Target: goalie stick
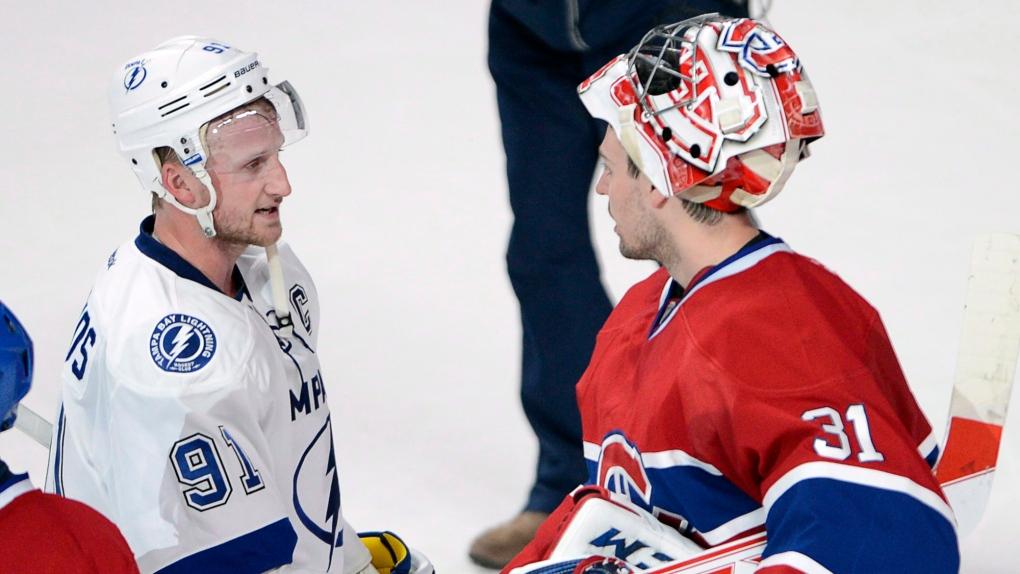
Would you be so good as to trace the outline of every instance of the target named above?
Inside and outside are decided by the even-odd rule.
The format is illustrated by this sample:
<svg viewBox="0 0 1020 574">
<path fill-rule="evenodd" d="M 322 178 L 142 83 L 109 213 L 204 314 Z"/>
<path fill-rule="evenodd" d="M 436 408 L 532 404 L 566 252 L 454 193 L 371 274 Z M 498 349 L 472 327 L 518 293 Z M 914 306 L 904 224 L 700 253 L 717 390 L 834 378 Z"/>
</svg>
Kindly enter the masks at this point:
<svg viewBox="0 0 1020 574">
<path fill-rule="evenodd" d="M 957 528 L 961 537 L 972 530 L 980 520 L 989 496 L 1020 349 L 1020 236 L 1001 233 L 980 236 L 975 245 L 968 282 L 946 442 L 935 473 L 957 518 Z M 761 554 L 768 540 L 763 532 L 706 550 L 703 554 L 652 570 L 646 574 L 739 574 L 752 572 L 762 564 Z"/>
</svg>

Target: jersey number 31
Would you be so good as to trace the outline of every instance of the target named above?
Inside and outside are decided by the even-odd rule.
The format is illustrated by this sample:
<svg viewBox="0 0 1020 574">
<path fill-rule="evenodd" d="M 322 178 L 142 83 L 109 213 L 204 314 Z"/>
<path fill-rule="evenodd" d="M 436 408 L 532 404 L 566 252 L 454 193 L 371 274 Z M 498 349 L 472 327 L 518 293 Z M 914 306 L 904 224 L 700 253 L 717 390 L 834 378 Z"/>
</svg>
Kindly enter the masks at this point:
<svg viewBox="0 0 1020 574">
<path fill-rule="evenodd" d="M 832 444 L 828 439 L 819 437 L 814 439 L 813 446 L 816 453 L 821 456 L 828 458 L 843 461 L 848 459 L 852 452 L 841 414 L 836 410 L 830 407 L 822 407 L 806 411 L 802 415 L 802 420 L 809 421 L 819 420 L 828 421 L 822 423 L 821 428 L 825 433 L 835 437 L 836 445 Z M 857 459 L 861 462 L 879 462 L 884 461 L 884 455 L 877 451 L 872 440 L 869 420 L 863 404 L 855 404 L 848 407 L 845 419 L 852 426 L 860 451 L 857 455 Z"/>
</svg>

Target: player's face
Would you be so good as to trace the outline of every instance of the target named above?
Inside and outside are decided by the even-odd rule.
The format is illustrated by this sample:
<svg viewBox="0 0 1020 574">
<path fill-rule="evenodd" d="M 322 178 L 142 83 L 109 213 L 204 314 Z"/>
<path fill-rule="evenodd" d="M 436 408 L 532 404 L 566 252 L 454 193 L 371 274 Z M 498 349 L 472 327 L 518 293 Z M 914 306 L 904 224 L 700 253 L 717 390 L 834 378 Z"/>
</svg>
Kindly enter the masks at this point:
<svg viewBox="0 0 1020 574">
<path fill-rule="evenodd" d="M 603 164 L 603 171 L 596 185 L 596 193 L 607 197 L 610 215 L 616 224 L 614 230 L 620 238 L 619 249 L 623 256 L 632 259 L 656 259 L 657 248 L 664 242 L 664 231 L 658 221 L 654 218 L 648 195 L 656 192 L 647 178 L 642 173 L 635 177 L 629 173 L 627 155 L 612 128 L 608 128 L 604 139 L 598 150 Z"/>
<path fill-rule="evenodd" d="M 276 121 L 267 117 L 264 112 L 249 110 L 210 127 L 206 135 L 210 154 L 207 167 L 218 196 L 213 214 L 219 240 L 237 244 L 267 246 L 276 242 L 282 233 L 279 209 L 284 197 L 292 192 L 286 171 L 280 160 L 280 151 L 284 138 Z"/>
</svg>

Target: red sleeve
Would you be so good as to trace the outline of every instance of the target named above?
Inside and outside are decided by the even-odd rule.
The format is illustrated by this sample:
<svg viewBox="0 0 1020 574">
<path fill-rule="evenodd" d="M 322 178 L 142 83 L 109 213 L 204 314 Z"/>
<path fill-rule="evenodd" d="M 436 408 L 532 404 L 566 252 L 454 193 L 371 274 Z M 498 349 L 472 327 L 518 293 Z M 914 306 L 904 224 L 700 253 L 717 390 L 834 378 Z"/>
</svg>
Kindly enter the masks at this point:
<svg viewBox="0 0 1020 574">
<path fill-rule="evenodd" d="M 38 491 L 32 491 L 19 496 L 0 511 L 0 556 L 4 556 L 3 571 L 10 574 L 36 574 L 40 572 L 124 574 L 135 574 L 139 572 L 132 551 L 115 525 L 99 513 L 82 503 Z"/>
</svg>

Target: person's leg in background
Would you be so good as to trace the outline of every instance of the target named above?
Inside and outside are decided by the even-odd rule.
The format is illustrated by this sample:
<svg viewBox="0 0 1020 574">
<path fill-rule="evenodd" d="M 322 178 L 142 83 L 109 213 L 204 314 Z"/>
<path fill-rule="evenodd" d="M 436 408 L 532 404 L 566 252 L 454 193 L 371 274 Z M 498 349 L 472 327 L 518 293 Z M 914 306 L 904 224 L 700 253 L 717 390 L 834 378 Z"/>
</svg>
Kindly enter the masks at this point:
<svg viewBox="0 0 1020 574">
<path fill-rule="evenodd" d="M 597 156 L 596 130 L 575 93 L 581 72 L 581 55 L 552 49 L 496 5 L 490 17 L 489 66 L 496 84 L 514 223 L 507 253 L 507 270 L 520 305 L 522 329 L 521 397 L 525 414 L 540 442 L 535 480 L 522 513 L 509 522 L 484 533 L 471 547 L 470 558 L 483 566 L 502 567 L 531 539 L 539 524 L 571 489 L 586 479 L 574 385 L 587 365 L 597 332 L 612 308 L 602 283 L 589 232 L 586 201 Z"/>
<path fill-rule="evenodd" d="M 523 510 L 516 517 L 483 533 L 472 544 L 468 555 L 479 565 L 501 568 L 530 541 L 541 522 L 568 492 L 587 478 L 574 388 L 589 360 L 596 336 L 612 307 L 602 282 L 590 235 L 587 207 L 588 195 L 604 126 L 591 119 L 576 94 L 576 86 L 611 58 L 630 49 L 655 22 L 673 22 L 707 11 L 740 12 L 731 0 L 707 1 L 627 0 L 581 18 L 578 36 L 568 39 L 568 29 L 553 18 L 542 21 L 532 12 L 526 25 L 494 1 L 490 14 L 488 62 L 496 87 L 514 221 L 507 253 L 508 272 L 520 306 L 522 326 L 521 397 L 524 411 L 539 441 L 536 477 Z"/>
</svg>

